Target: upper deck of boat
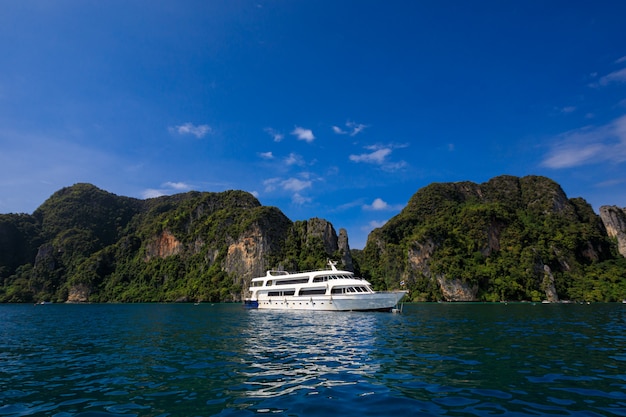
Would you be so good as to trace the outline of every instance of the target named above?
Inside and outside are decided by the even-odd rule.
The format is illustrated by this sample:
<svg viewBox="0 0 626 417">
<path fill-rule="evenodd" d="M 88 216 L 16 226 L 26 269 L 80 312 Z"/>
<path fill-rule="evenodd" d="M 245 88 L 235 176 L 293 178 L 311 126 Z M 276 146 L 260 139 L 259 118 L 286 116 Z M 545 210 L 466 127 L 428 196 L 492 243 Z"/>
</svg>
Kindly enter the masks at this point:
<svg viewBox="0 0 626 417">
<path fill-rule="evenodd" d="M 363 278 L 355 277 L 353 273 L 349 271 L 337 270 L 333 264 L 331 264 L 331 269 L 325 270 L 319 270 L 303 271 L 292 273 L 280 270 L 268 270 L 265 276 L 251 279 L 251 287 L 268 286 L 288 285 L 325 282 L 331 280 L 338 280 L 342 279 L 349 280 L 357 280 L 362 281 Z"/>
</svg>

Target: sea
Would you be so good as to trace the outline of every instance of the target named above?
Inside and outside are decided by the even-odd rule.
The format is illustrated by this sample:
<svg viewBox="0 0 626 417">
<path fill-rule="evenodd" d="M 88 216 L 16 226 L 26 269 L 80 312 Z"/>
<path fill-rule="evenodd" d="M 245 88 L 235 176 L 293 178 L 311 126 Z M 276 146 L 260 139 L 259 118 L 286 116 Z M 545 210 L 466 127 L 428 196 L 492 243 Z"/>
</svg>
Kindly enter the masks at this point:
<svg viewBox="0 0 626 417">
<path fill-rule="evenodd" d="M 595 416 L 626 416 L 626 304 L 404 303 L 401 314 L 370 312 L 327 312 L 246 310 L 241 304 L 198 304 L 92 304 L 0 305 L 0 416 L 259 416 Z"/>
</svg>

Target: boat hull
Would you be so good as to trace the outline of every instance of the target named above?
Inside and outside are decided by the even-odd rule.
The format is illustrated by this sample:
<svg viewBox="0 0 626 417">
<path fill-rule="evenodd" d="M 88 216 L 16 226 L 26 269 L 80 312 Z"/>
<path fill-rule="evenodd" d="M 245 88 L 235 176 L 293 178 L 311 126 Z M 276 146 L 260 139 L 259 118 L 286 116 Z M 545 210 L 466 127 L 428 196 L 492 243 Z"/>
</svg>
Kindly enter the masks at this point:
<svg viewBox="0 0 626 417">
<path fill-rule="evenodd" d="M 391 291 L 389 292 L 380 292 L 365 294 L 356 294 L 336 295 L 332 296 L 322 295 L 307 297 L 297 296 L 275 297 L 267 297 L 266 299 L 252 300 L 246 300 L 245 305 L 250 308 L 256 304 L 256 308 L 260 309 L 283 310 L 301 310 L 324 311 L 391 311 L 406 293 L 406 291 Z"/>
</svg>

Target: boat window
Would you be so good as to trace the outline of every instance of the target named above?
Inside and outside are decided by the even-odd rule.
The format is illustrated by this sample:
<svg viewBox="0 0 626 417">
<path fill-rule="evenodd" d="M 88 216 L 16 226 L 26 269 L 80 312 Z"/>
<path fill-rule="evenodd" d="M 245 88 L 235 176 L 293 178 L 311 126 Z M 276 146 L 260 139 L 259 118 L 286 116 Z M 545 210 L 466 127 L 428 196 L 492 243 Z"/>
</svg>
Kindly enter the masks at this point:
<svg viewBox="0 0 626 417">
<path fill-rule="evenodd" d="M 333 288 L 331 292 L 333 294 L 343 294 L 344 292 L 344 288 Z"/>
<path fill-rule="evenodd" d="M 295 294 L 295 290 L 285 290 L 283 291 L 271 291 L 266 294 L 270 297 L 292 296 Z"/>
<path fill-rule="evenodd" d="M 280 280 L 276 280 L 276 284 L 274 285 L 292 285 L 297 284 L 308 283 L 309 281 L 309 277 L 305 277 L 303 278 L 299 278 Z"/>
<path fill-rule="evenodd" d="M 299 293 L 300 296 L 313 295 L 319 295 L 324 294 L 326 293 L 326 289 L 322 289 L 301 289 Z"/>
<path fill-rule="evenodd" d="M 329 277 L 327 276 L 317 276 L 319 277 L 315 277 L 313 281 L 314 283 L 319 282 L 324 282 L 328 281 Z"/>
<path fill-rule="evenodd" d="M 252 287 L 258 287 L 263 286 L 263 282 L 261 281 L 253 281 L 251 284 Z"/>
<path fill-rule="evenodd" d="M 272 286 L 272 280 L 268 280 L 266 284 L 266 286 Z"/>
</svg>

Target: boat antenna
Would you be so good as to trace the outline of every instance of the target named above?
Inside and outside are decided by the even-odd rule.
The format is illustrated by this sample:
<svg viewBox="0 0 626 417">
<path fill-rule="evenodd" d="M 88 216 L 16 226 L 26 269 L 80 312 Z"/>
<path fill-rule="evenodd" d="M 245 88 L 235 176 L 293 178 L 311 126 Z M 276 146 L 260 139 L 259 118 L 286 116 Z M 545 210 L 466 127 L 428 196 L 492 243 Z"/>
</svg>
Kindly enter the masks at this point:
<svg viewBox="0 0 626 417">
<path fill-rule="evenodd" d="M 337 261 L 333 261 L 329 259 L 328 258 L 328 263 L 330 266 L 332 271 L 337 271 L 336 267 L 335 267 L 337 263 Z"/>
</svg>

